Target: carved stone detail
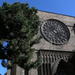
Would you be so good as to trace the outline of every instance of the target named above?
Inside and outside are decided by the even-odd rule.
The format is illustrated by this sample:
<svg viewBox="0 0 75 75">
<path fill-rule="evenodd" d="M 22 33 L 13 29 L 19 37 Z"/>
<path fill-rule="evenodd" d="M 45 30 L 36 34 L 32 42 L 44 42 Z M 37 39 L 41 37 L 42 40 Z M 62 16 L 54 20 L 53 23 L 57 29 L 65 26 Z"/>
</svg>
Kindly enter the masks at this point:
<svg viewBox="0 0 75 75">
<path fill-rule="evenodd" d="M 66 43 L 68 42 L 66 41 L 68 41 L 70 37 L 70 33 L 68 27 L 62 22 L 58 20 L 54 19 L 51 19 L 44 21 L 41 26 L 41 33 L 46 40 L 51 43 L 57 45 L 62 45 Z"/>
</svg>

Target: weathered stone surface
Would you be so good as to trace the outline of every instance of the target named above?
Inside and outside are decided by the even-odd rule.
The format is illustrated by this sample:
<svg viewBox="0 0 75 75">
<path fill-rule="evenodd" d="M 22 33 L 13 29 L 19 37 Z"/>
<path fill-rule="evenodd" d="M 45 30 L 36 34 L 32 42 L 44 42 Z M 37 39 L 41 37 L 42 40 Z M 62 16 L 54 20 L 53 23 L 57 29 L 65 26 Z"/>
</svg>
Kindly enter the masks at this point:
<svg viewBox="0 0 75 75">
<path fill-rule="evenodd" d="M 73 17 L 62 15 L 51 13 L 44 12 L 40 11 L 38 11 L 37 15 L 39 15 L 41 21 L 43 22 L 44 20 L 51 19 L 56 19 L 66 24 L 69 29 L 70 33 L 70 38 L 68 42 L 66 43 L 68 44 L 60 45 L 53 45 L 45 40 L 42 36 L 42 40 L 41 38 L 40 43 L 33 46 L 35 48 L 38 50 L 41 49 L 53 50 L 57 50 L 68 51 L 74 51 L 75 49 L 75 35 L 73 30 L 73 26 L 75 23 L 75 18 Z M 40 33 L 40 35 L 41 35 L 41 34 Z"/>
</svg>

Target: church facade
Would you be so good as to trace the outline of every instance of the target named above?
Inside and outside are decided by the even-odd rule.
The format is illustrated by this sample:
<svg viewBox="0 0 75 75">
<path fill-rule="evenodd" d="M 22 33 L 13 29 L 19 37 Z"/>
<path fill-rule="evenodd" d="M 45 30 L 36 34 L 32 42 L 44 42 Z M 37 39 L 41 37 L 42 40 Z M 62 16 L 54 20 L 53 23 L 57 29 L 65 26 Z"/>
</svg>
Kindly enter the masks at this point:
<svg viewBox="0 0 75 75">
<path fill-rule="evenodd" d="M 69 60 L 67 59 L 70 59 L 75 52 L 74 53 L 75 49 L 75 34 L 74 30 L 75 24 L 75 17 L 68 16 L 59 14 L 46 12 L 40 11 L 38 11 L 37 15 L 39 16 L 41 24 L 40 24 L 38 33 L 35 37 L 34 35 L 35 39 L 36 37 L 40 37 L 41 36 L 40 42 L 34 45 L 34 46 L 32 47 L 36 49 L 36 53 L 34 53 L 33 61 L 34 60 L 35 62 L 36 58 L 37 60 L 39 55 L 42 60 L 42 62 L 40 66 L 36 69 L 32 69 L 29 71 L 29 75 L 54 75 L 56 72 L 57 66 L 58 66 L 60 61 L 63 60 L 66 62 Z M 8 70 L 8 75 L 24 75 L 24 70 L 18 66 L 16 65 L 15 65 L 12 70 Z"/>
</svg>

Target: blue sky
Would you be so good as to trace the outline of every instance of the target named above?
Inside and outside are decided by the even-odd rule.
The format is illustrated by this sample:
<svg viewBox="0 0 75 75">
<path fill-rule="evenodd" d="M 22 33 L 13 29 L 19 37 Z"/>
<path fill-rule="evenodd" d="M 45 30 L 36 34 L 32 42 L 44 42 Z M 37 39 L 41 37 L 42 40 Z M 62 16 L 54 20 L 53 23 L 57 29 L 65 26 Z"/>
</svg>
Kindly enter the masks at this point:
<svg viewBox="0 0 75 75">
<path fill-rule="evenodd" d="M 29 3 L 30 6 L 33 6 L 36 7 L 38 9 L 43 11 L 54 12 L 54 13 L 65 14 L 65 15 L 69 15 L 69 16 L 75 16 L 75 0 L 0 0 L 0 5 L 2 5 L 2 4 L 5 1 L 12 4 L 13 3 L 19 1 L 19 2 L 23 2 L 23 3 L 26 2 Z M 7 70 L 2 68 L 0 64 L 0 72 L 4 73 Z M 4 74 L 1 74 L 4 75 Z M 1 62 L 1 61 L 0 61 Z M 4 72 L 3 71 L 4 71 Z"/>
<path fill-rule="evenodd" d="M 0 0 L 0 4 L 4 3 L 2 2 L 5 1 L 11 3 L 13 3 L 17 1 L 22 2 L 28 2 L 30 6 L 33 6 L 40 10 L 51 12 L 60 13 L 60 14 L 64 14 L 72 16 L 75 16 L 75 0 L 4 0 Z"/>
<path fill-rule="evenodd" d="M 1 59 L 0 62 L 0 74 L 4 75 L 7 71 L 7 68 L 2 67 L 1 63 L 2 61 Z M 5 47 L 9 44 L 8 43 L 7 41 L 3 41 L 2 45 L 3 43 L 3 47 Z M 7 61 L 6 59 L 5 61 Z"/>
<path fill-rule="evenodd" d="M 5 72 L 7 72 L 7 69 L 3 67 L 2 68 L 1 61 L 3 60 L 0 60 L 0 74 L 4 75 Z"/>
</svg>

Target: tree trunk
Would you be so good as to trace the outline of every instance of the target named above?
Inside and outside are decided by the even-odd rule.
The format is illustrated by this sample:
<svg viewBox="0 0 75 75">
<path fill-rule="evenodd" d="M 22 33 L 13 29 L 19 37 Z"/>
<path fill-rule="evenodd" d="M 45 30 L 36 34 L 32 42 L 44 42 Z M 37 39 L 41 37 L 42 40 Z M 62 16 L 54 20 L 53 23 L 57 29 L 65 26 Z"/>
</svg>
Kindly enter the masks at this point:
<svg viewBox="0 0 75 75">
<path fill-rule="evenodd" d="M 29 70 L 25 70 L 25 75 L 29 75 Z"/>
</svg>

